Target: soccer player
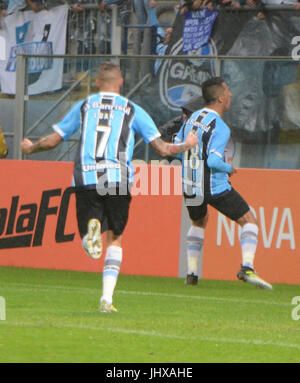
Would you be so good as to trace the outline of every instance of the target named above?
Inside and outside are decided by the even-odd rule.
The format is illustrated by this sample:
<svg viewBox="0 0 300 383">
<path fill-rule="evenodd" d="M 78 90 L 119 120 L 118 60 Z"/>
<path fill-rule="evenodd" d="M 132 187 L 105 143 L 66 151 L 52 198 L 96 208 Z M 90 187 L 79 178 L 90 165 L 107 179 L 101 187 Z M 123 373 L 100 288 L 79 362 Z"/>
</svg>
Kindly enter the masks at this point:
<svg viewBox="0 0 300 383">
<path fill-rule="evenodd" d="M 252 284 L 264 289 L 272 289 L 271 285 L 259 277 L 254 270 L 254 261 L 258 239 L 258 224 L 246 201 L 242 197 L 230 184 L 229 179 L 236 171 L 232 164 L 232 157 L 225 161 L 225 149 L 230 138 L 230 129 L 222 119 L 223 113 L 229 110 L 231 101 L 231 93 L 227 85 L 221 77 L 215 77 L 203 83 L 202 88 L 202 95 L 206 103 L 205 107 L 193 113 L 190 117 L 182 126 L 175 139 L 178 143 L 183 142 L 190 132 L 194 131 L 198 133 L 198 145 L 183 155 L 181 153 L 183 174 L 183 189 L 187 208 L 192 224 L 187 234 L 187 273 L 186 284 L 196 285 L 198 281 L 198 261 L 203 247 L 205 230 L 208 220 L 208 214 L 207 205 L 209 204 L 227 217 L 236 222 L 242 227 L 240 240 L 242 255 L 242 263 L 241 268 L 237 275 L 238 279 Z"/>
<path fill-rule="evenodd" d="M 102 255 L 102 233 L 106 231 L 106 252 L 103 271 L 103 289 L 100 301 L 100 312 L 113 312 L 118 311 L 113 304 L 113 295 L 119 273 L 122 260 L 122 235 L 128 219 L 129 207 L 131 199 L 130 186 L 133 182 L 133 167 L 131 163 L 134 145 L 135 132 L 142 136 L 146 143 L 149 143 L 158 154 L 164 157 L 181 153 L 197 145 L 198 139 L 193 133 L 188 134 L 186 140 L 181 144 L 167 143 L 160 138 L 160 133 L 150 116 L 139 106 L 120 95 L 123 79 L 119 66 L 109 62 L 100 65 L 97 82 L 100 92 L 78 102 L 60 122 L 53 126 L 54 132 L 42 138 L 35 143 L 26 138 L 21 142 L 22 153 L 29 154 L 51 149 L 55 147 L 61 142 L 68 139 L 76 130 L 81 132 L 77 155 L 75 159 L 73 177 L 73 183 L 76 193 L 76 205 L 78 226 L 83 246 L 88 255 L 97 260 Z"/>
</svg>

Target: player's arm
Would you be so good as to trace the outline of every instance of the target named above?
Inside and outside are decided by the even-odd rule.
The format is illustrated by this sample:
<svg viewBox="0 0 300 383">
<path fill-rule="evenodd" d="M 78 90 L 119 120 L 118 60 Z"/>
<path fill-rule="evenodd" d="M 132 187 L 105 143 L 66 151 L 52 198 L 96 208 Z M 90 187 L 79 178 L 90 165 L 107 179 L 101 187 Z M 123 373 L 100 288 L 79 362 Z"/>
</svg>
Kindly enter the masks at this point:
<svg viewBox="0 0 300 383">
<path fill-rule="evenodd" d="M 221 155 L 219 153 L 215 152 L 210 152 L 207 159 L 207 166 L 212 169 L 216 171 L 227 173 L 230 175 L 236 173 L 236 170 L 232 165 L 231 161 L 228 161 L 228 163 L 224 162 Z"/>
<path fill-rule="evenodd" d="M 197 145 L 198 141 L 198 137 L 193 133 L 189 134 L 184 142 L 176 144 L 177 143 L 168 143 L 164 141 L 160 138 L 161 135 L 152 119 L 148 113 L 144 111 L 141 107 L 133 103 L 135 110 L 135 118 L 133 122 L 133 130 L 143 137 L 146 143 L 151 145 L 151 146 L 160 156 L 164 157 L 173 156 L 177 154 L 181 153 L 192 148 Z"/>
<path fill-rule="evenodd" d="M 55 132 L 51 134 L 43 137 L 38 140 L 38 141 L 34 143 L 30 140 L 28 138 L 24 138 L 22 142 L 21 143 L 21 149 L 24 154 L 31 154 L 50 150 L 54 148 L 60 144 L 63 140 L 63 138 L 56 132 Z"/>
<path fill-rule="evenodd" d="M 212 135 L 208 149 L 207 166 L 215 171 L 220 172 L 226 173 L 230 175 L 234 172 L 233 168 L 232 163 L 226 162 L 224 160 L 224 154 L 227 143 L 230 137 L 230 131 L 225 123 L 219 118 L 216 118 L 216 125 Z"/>
<path fill-rule="evenodd" d="M 74 132 L 80 128 L 81 120 L 81 109 L 85 101 L 80 101 L 69 111 L 62 121 L 57 124 L 53 125 L 54 132 L 41 138 L 36 142 L 34 143 L 26 137 L 21 143 L 21 149 L 24 154 L 31 154 L 50 150 L 56 147 L 63 141 L 67 140 Z"/>
<path fill-rule="evenodd" d="M 183 152 L 191 149 L 196 146 L 198 142 L 198 138 L 194 133 L 190 132 L 189 133 L 185 141 L 181 143 L 175 144 L 177 143 L 168 143 L 164 141 L 160 138 L 157 138 L 150 142 L 151 147 L 161 156 L 164 157 L 173 156 L 179 154 Z"/>
</svg>

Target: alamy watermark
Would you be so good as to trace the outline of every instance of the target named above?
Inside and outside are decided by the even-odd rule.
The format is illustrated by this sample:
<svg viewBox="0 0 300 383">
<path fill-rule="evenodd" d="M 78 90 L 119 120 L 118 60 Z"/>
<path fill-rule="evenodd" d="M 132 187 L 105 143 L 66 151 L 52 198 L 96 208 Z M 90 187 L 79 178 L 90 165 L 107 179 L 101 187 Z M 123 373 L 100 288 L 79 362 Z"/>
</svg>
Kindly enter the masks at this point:
<svg viewBox="0 0 300 383">
<path fill-rule="evenodd" d="M 300 319 L 300 296 L 294 296 L 291 302 L 292 305 L 296 305 L 295 306 L 292 311 L 291 316 L 294 321 L 295 319 L 295 321 Z"/>
<path fill-rule="evenodd" d="M 291 42 L 292 45 L 296 45 L 295 46 L 292 50 L 292 51 L 291 55 L 293 60 L 298 61 L 300 60 L 300 36 L 294 36 Z"/>
<path fill-rule="evenodd" d="M 94 165 L 87 165 L 83 166 L 83 172 L 97 171 L 98 176 L 97 191 L 99 195 L 125 195 L 130 191 L 131 195 L 169 195 L 182 195 L 183 190 L 186 197 L 186 206 L 197 206 L 202 204 L 203 200 L 204 179 L 203 174 L 203 160 L 194 161 L 192 155 L 189 159 L 180 161 L 176 159 L 171 161 L 165 160 L 153 160 L 148 164 L 141 160 L 131 162 L 135 165 L 135 173 L 133 177 L 128 177 L 128 173 L 129 169 L 127 161 L 127 157 L 125 153 L 120 153 L 118 163 L 103 160 L 99 161 Z M 133 183 L 129 184 L 130 178 Z"/>
<path fill-rule="evenodd" d="M 6 319 L 6 301 L 4 297 L 0 296 L 0 322 L 1 320 L 5 321 Z"/>
</svg>

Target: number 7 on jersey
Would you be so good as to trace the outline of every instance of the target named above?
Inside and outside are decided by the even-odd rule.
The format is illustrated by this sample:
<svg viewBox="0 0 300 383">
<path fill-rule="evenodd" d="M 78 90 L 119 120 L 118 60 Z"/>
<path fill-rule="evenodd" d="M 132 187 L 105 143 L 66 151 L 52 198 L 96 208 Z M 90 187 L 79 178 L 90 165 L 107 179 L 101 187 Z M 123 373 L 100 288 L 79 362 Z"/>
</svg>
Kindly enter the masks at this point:
<svg viewBox="0 0 300 383">
<path fill-rule="evenodd" d="M 111 131 L 111 127 L 109 126 L 98 125 L 96 129 L 97 133 L 97 143 L 96 154 L 96 158 L 103 158 L 105 150 L 107 146 L 108 140 L 110 136 Z"/>
</svg>

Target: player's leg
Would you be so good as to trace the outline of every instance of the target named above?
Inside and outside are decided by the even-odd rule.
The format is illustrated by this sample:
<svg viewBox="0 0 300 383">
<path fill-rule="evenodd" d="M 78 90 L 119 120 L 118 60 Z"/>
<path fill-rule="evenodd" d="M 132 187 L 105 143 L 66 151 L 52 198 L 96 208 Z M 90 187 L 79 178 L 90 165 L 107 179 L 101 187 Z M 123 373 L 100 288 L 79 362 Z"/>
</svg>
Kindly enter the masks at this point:
<svg viewBox="0 0 300 383">
<path fill-rule="evenodd" d="M 210 200 L 210 204 L 227 217 L 236 222 L 241 226 L 242 230 L 240 239 L 242 258 L 242 264 L 241 269 L 237 274 L 238 279 L 251 283 L 261 288 L 268 289 L 272 289 L 272 286 L 257 276 L 254 267 L 254 262 L 258 240 L 258 234 L 259 230 L 257 221 L 250 209 L 248 204 L 236 190 L 232 188 L 231 190 L 224 193 L 218 198 L 214 200 Z"/>
<path fill-rule="evenodd" d="M 106 251 L 103 269 L 103 289 L 100 301 L 100 312 L 113 312 L 118 310 L 113 305 L 113 297 L 119 274 L 123 258 L 122 239 L 122 235 L 127 223 L 129 214 L 129 208 L 131 200 L 130 194 L 125 195 L 109 195 L 106 197 L 105 208 L 105 214 L 108 220 L 108 229 L 106 239 Z"/>
<path fill-rule="evenodd" d="M 112 230 L 108 230 L 106 234 L 106 251 L 103 269 L 103 278 L 102 276 L 103 284 L 102 295 L 100 301 L 100 312 L 115 312 L 118 310 L 112 305 L 114 291 L 116 286 L 122 262 L 123 255 L 122 242 L 122 235 L 115 235 Z"/>
<path fill-rule="evenodd" d="M 241 269 L 238 271 L 237 276 L 239 280 L 250 283 L 256 286 L 261 288 L 271 290 L 273 286 L 258 276 L 254 268 L 254 262 L 258 240 L 258 234 L 259 230 L 257 221 L 252 212 L 250 210 L 237 220 L 236 221 L 242 228 L 240 239 L 241 248 L 242 252 L 242 262 Z"/>
<path fill-rule="evenodd" d="M 240 242 L 242 254 L 242 267 L 248 267 L 254 269 L 254 261 L 258 240 L 258 234 L 259 230 L 257 221 L 252 212 L 249 209 L 243 216 L 235 221 L 240 225 L 242 229 L 241 231 Z"/>
<path fill-rule="evenodd" d="M 95 190 L 82 190 L 80 191 L 76 191 L 76 207 L 78 227 L 80 235 L 82 239 L 82 245 L 87 254 L 93 259 L 97 259 L 101 257 L 102 253 L 102 237 L 101 233 L 106 230 L 106 225 L 103 212 L 103 207 L 100 200 L 98 195 Z"/>
<path fill-rule="evenodd" d="M 188 212 L 192 222 L 191 226 L 187 233 L 186 240 L 187 254 L 187 276 L 184 284 L 191 285 L 197 285 L 198 279 L 199 261 L 203 250 L 204 238 L 204 234 L 205 230 L 208 220 L 208 214 L 206 202 L 199 206 L 187 206 Z"/>
</svg>

